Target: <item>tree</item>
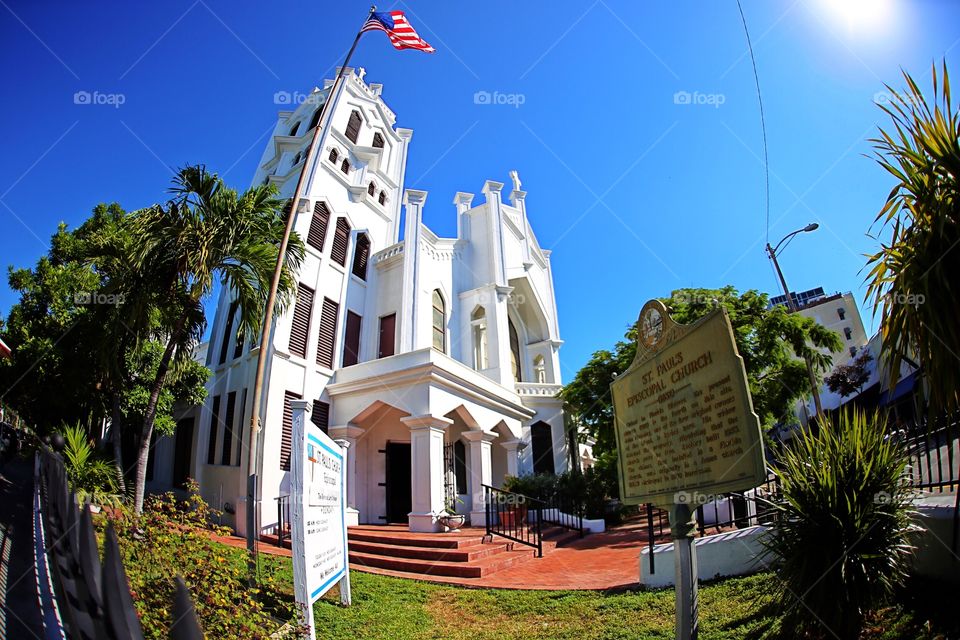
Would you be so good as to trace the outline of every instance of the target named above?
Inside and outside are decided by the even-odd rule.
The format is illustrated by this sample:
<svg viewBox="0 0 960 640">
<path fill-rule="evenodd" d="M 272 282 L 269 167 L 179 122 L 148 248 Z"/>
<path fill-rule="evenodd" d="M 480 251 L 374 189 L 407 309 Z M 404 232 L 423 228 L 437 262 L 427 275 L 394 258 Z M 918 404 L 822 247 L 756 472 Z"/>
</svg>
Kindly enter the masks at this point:
<svg viewBox="0 0 960 640">
<path fill-rule="evenodd" d="M 109 419 L 115 469 L 121 492 L 128 469 L 123 464 L 121 437 L 129 424 L 140 423 L 163 347 L 154 337 L 159 327 L 155 301 L 147 297 L 148 284 L 132 266 L 130 247 L 137 245 L 128 225 L 130 215 L 116 204 L 100 204 L 83 224 L 71 231 L 62 223 L 52 238 L 48 254 L 40 258 L 33 269 L 10 269 L 9 284 L 20 296 L 4 322 L 0 322 L 0 332 L 14 348 L 11 360 L 0 361 L 0 384 L 5 390 L 3 398 L 42 434 L 58 430 L 61 425 L 83 424 L 89 434 L 105 419 Z M 160 395 L 157 431 L 169 435 L 175 426 L 174 405 L 193 405 L 203 400 L 208 371 L 200 362 L 186 361 L 167 380 Z M 133 291 L 130 298 L 123 291 Z"/>
<path fill-rule="evenodd" d="M 824 381 L 831 392 L 838 393 L 844 398 L 855 393 L 861 393 L 864 384 L 869 380 L 870 374 L 867 366 L 873 359 L 869 351 L 863 350 L 853 361 L 847 364 L 837 365 L 830 374 L 825 377 Z"/>
<path fill-rule="evenodd" d="M 227 187 L 219 177 L 199 165 L 181 169 L 174 179 L 169 202 L 136 212 L 131 221 L 133 233 L 139 242 L 134 262 L 140 274 L 152 274 L 147 285 L 166 301 L 158 309 L 164 344 L 143 410 L 138 444 L 134 504 L 136 514 L 142 511 L 149 448 L 165 382 L 172 368 L 189 359 L 205 327 L 202 303 L 211 294 L 216 280 L 229 289 L 237 302 L 239 336 L 252 336 L 259 330 L 267 294 L 278 256 L 278 247 L 284 231 L 283 203 L 273 185 L 254 187 L 241 194 Z M 295 233 L 287 250 L 277 301 L 278 312 L 288 304 L 296 290 L 296 276 L 305 253 L 302 241 Z M 124 290 L 133 296 L 136 291 Z"/>
<path fill-rule="evenodd" d="M 670 298 L 661 299 L 670 311 L 672 319 L 681 324 L 693 323 L 714 309 L 714 301 L 727 309 L 738 349 L 743 358 L 755 410 L 764 426 L 768 428 L 777 422 L 793 420 L 792 408 L 797 400 L 809 392 L 809 378 L 802 357 L 807 356 L 818 373 L 830 368 L 831 357 L 823 352 L 837 352 L 842 345 L 839 335 L 808 318 L 790 313 L 782 306 L 770 306 L 767 295 L 751 290 L 740 294 L 731 285 L 720 289 L 682 289 L 673 292 Z M 625 340 L 617 342 L 612 351 L 604 350 L 595 352 L 590 360 L 560 393 L 577 414 L 582 425 L 596 439 L 595 454 L 609 473 L 615 473 L 616 443 L 613 425 L 613 410 L 609 387 L 614 378 L 629 367 L 636 353 L 637 326 L 633 324 L 625 335 Z"/>
<path fill-rule="evenodd" d="M 960 348 L 960 298 L 955 274 L 960 273 L 960 109 L 952 107 L 947 66 L 944 60 L 940 79 L 933 65 L 933 99 L 928 101 L 910 74 L 903 74 L 907 87 L 902 93 L 887 86 L 893 97 L 889 105 L 880 106 L 892 119 L 893 131 L 880 130 L 880 138 L 874 140 L 878 163 L 896 180 L 873 224 L 890 231 L 890 238 L 868 259 L 867 298 L 872 298 L 875 312 L 881 310 L 882 359 L 889 366 L 891 387 L 896 384 L 902 360 L 919 359 L 930 393 L 930 410 L 948 413 L 960 408 L 960 367 L 956 366 Z"/>
</svg>

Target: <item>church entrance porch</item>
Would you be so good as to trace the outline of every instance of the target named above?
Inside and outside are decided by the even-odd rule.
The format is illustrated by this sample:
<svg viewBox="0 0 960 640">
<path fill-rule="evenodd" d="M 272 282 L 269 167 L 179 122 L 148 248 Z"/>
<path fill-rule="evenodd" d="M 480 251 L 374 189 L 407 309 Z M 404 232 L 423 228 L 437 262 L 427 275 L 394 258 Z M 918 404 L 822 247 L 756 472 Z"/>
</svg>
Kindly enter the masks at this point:
<svg viewBox="0 0 960 640">
<path fill-rule="evenodd" d="M 523 428 L 536 413 L 522 404 L 518 395 L 436 350 L 426 349 L 363 363 L 337 371 L 334 379 L 327 387 L 331 405 L 330 436 L 350 441 L 346 498 L 360 524 L 406 523 L 409 530 L 429 533 L 443 530 L 438 518 L 449 507 L 468 517 L 473 526 L 485 527 L 484 485 L 501 486 L 504 476 L 520 474 Z"/>
</svg>

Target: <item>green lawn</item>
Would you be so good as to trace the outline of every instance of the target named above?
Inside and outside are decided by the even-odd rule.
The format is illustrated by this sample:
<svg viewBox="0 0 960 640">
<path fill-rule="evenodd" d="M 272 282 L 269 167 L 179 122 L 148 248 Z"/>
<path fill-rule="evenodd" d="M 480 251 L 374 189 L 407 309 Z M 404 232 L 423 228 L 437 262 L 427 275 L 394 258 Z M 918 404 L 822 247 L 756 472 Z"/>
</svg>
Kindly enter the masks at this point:
<svg viewBox="0 0 960 640">
<path fill-rule="evenodd" d="M 353 572 L 353 607 L 340 607 L 335 589 L 314 606 L 319 637 L 328 640 L 397 639 L 497 639 L 625 639 L 673 637 L 674 591 L 668 590 L 609 593 L 577 591 L 521 591 L 461 588 Z M 794 634 L 779 628 L 779 618 L 765 589 L 774 576 L 760 574 L 702 585 L 700 592 L 700 637 L 704 640 L 727 638 L 794 638 Z M 952 617 L 950 590 L 926 587 L 910 606 L 890 607 L 873 621 L 867 637 L 876 639 L 957 637 L 957 622 Z M 939 616 L 927 631 L 925 622 L 930 616 Z"/>
</svg>

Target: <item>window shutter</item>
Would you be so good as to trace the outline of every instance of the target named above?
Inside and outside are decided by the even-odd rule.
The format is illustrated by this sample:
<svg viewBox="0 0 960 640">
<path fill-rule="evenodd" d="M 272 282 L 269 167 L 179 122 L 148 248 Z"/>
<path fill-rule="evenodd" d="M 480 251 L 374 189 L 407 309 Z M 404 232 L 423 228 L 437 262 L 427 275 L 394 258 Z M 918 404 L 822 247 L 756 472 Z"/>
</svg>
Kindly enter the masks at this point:
<svg viewBox="0 0 960 640">
<path fill-rule="evenodd" d="M 338 160 L 339 154 L 336 148 L 331 149 L 331 150 L 329 154 L 329 158 L 330 162 L 334 163 Z"/>
<path fill-rule="evenodd" d="M 384 205 L 386 201 L 386 195 L 384 191 L 381 191 L 378 198 L 379 204 Z"/>
<path fill-rule="evenodd" d="M 375 195 L 376 190 L 374 182 L 371 181 L 369 184 L 367 189 L 368 195 L 372 196 Z"/>
<path fill-rule="evenodd" d="M 307 239 L 309 245 L 322 252 L 330 216 L 329 210 L 325 202 L 319 201 L 315 204 Z"/>
<path fill-rule="evenodd" d="M 233 328 L 234 318 L 236 314 L 238 306 L 238 301 L 233 301 L 230 305 L 222 338 L 221 347 L 218 360 L 219 365 L 225 363 L 227 356 L 231 334 Z"/>
<path fill-rule="evenodd" d="M 357 143 L 362 119 L 358 111 L 354 110 L 352 112 L 346 128 L 345 134 L 348 139 L 354 143 Z"/>
<path fill-rule="evenodd" d="M 338 310 L 339 306 L 337 302 L 324 297 L 320 322 L 316 363 L 321 366 L 332 369 Z"/>
<path fill-rule="evenodd" d="M 210 425 L 209 430 L 208 441 L 207 464 L 215 464 L 217 439 L 219 424 L 220 396 L 213 396 L 211 410 Z"/>
<path fill-rule="evenodd" d="M 318 400 L 314 400 L 313 405 L 313 409 L 311 413 L 311 421 L 326 434 L 328 432 L 329 424 L 329 403 Z"/>
<path fill-rule="evenodd" d="M 344 159 L 341 165 L 341 170 L 344 174 L 348 174 L 350 169 L 350 165 L 348 159 Z"/>
<path fill-rule="evenodd" d="M 375 132 L 373 138 L 372 146 L 376 148 L 384 148 L 384 139 L 379 132 Z"/>
<path fill-rule="evenodd" d="M 314 290 L 300 283 L 298 287 L 297 299 L 295 305 L 289 341 L 289 350 L 291 354 L 305 358 L 314 296 Z"/>
<path fill-rule="evenodd" d="M 353 274 L 363 280 L 366 279 L 367 266 L 369 257 L 370 243 L 368 236 L 364 233 L 357 235 L 352 271 Z"/>
<path fill-rule="evenodd" d="M 342 366 L 351 366 L 359 363 L 359 355 L 361 328 L 362 320 L 361 316 L 351 311 L 347 311 L 343 357 Z"/>
<path fill-rule="evenodd" d="M 345 266 L 349 236 L 351 228 L 345 217 L 339 217 L 337 222 L 330 255 L 332 259 L 342 266 Z"/>
<path fill-rule="evenodd" d="M 290 471 L 290 462 L 292 447 L 292 410 L 291 401 L 301 399 L 301 395 L 291 391 L 285 391 L 282 424 L 281 450 L 280 453 L 280 467 L 282 471 Z"/>
<path fill-rule="evenodd" d="M 232 465 L 232 448 L 234 437 L 234 421 L 235 415 L 236 391 L 228 392 L 225 422 L 225 427 L 221 458 L 221 465 Z"/>
<path fill-rule="evenodd" d="M 378 358 L 388 357 L 394 355 L 395 351 L 395 336 L 396 314 L 391 314 L 380 318 L 378 352 Z"/>
</svg>

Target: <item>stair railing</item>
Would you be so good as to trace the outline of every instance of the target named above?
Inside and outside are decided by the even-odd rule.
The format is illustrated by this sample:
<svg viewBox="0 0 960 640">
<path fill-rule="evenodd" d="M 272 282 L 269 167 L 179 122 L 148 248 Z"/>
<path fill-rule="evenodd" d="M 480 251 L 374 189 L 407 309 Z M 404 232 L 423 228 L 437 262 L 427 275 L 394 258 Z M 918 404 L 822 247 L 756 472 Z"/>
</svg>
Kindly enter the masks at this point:
<svg viewBox="0 0 960 640">
<path fill-rule="evenodd" d="M 537 557 L 543 557 L 542 528 L 545 505 L 543 501 L 521 494 L 483 485 L 485 510 L 486 532 L 491 538 L 496 535 L 516 543 L 532 547 L 536 550 Z"/>
</svg>

